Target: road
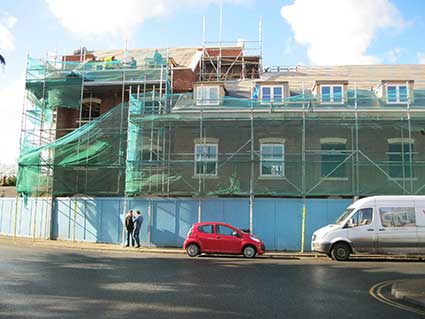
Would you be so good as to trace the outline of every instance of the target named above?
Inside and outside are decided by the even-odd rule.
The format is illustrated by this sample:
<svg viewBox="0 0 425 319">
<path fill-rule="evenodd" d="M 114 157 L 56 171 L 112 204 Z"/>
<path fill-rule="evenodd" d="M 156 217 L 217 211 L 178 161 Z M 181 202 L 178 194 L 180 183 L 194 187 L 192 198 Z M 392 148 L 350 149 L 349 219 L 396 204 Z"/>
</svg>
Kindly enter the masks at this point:
<svg viewBox="0 0 425 319">
<path fill-rule="evenodd" d="M 425 278 L 425 267 L 424 262 L 364 260 L 339 263 L 323 258 L 292 259 L 258 258 L 252 260 L 236 257 L 199 257 L 192 259 L 183 255 L 157 254 L 143 254 L 134 252 L 100 252 L 0 244 L 0 318 L 226 318 L 363 318 L 424 318 L 419 315 L 384 304 L 369 295 L 369 288 L 379 282 L 403 278 Z"/>
</svg>

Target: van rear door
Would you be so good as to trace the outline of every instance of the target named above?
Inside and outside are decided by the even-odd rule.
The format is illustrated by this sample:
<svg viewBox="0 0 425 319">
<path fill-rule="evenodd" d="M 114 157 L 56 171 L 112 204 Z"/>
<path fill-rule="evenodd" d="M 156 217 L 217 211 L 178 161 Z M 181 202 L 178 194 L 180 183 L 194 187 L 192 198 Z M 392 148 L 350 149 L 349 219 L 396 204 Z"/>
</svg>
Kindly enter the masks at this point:
<svg viewBox="0 0 425 319">
<path fill-rule="evenodd" d="M 415 201 L 416 214 L 416 218 L 417 246 L 417 253 L 423 255 L 425 254 L 425 202 L 423 201 Z"/>
<path fill-rule="evenodd" d="M 378 223 L 380 224 L 378 230 L 378 253 L 389 254 L 415 254 L 417 250 L 416 215 L 413 201 L 401 201 L 399 202 L 386 202 L 380 203 L 377 206 Z"/>
</svg>

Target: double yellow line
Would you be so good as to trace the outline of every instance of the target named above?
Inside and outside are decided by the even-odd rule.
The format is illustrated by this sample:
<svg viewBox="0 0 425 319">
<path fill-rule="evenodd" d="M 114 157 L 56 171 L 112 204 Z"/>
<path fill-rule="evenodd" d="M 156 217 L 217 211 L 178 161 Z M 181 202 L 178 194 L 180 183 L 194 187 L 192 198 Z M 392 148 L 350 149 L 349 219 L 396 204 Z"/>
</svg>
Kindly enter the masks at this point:
<svg viewBox="0 0 425 319">
<path fill-rule="evenodd" d="M 369 289 L 369 294 L 376 299 L 386 304 L 397 308 L 415 313 L 420 315 L 425 316 L 425 311 L 396 302 L 393 300 L 386 297 L 382 294 L 382 290 L 387 287 L 393 284 L 396 281 L 387 281 L 379 283 L 378 283 L 373 286 Z"/>
</svg>

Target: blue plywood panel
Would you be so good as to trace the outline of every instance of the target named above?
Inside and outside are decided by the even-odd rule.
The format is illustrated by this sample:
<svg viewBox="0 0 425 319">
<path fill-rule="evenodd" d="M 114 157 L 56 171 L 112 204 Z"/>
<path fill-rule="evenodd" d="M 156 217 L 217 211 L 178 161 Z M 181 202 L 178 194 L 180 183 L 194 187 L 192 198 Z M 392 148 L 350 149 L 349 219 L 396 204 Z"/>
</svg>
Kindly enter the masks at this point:
<svg viewBox="0 0 425 319">
<path fill-rule="evenodd" d="M 13 226 L 15 210 L 15 199 L 7 198 L 5 198 L 0 200 L 1 204 L 0 205 L 1 212 L 0 210 L 0 220 L 1 218 L 0 225 L 0 233 L 6 235 L 13 235 L 13 230 L 14 232 Z"/>
<path fill-rule="evenodd" d="M 100 236 L 100 230 L 101 214 L 97 212 L 101 210 L 101 201 L 94 199 L 90 199 L 85 201 L 85 207 L 84 230 L 85 228 L 84 236 L 84 240 L 92 242 L 96 242 Z"/>
<path fill-rule="evenodd" d="M 223 202 L 223 221 L 234 226 L 238 228 L 249 228 L 249 199 L 224 199 Z"/>
<path fill-rule="evenodd" d="M 197 220 L 197 201 L 186 199 L 161 199 L 153 201 L 152 220 L 152 226 L 151 230 L 152 232 L 151 241 L 154 246 L 167 246 L 178 247 L 182 246 L 188 230 Z"/>
<path fill-rule="evenodd" d="M 71 199 L 67 198 L 59 198 L 55 200 L 55 204 L 52 223 L 53 223 L 53 238 L 56 239 L 68 240 L 73 239 L 69 236 L 71 236 L 72 215 L 71 213 L 73 209 L 73 203 Z"/>
<path fill-rule="evenodd" d="M 178 225 L 177 220 L 179 218 L 175 200 L 163 199 L 165 200 L 157 200 L 153 201 L 152 212 L 151 242 L 156 246 L 175 246 L 177 242 L 177 229 Z"/>
<path fill-rule="evenodd" d="M 276 211 L 276 250 L 300 250 L 301 244 L 301 235 L 302 213 L 302 201 L 298 199 L 276 199 L 275 203 Z"/>
<path fill-rule="evenodd" d="M 308 252 L 311 248 L 311 239 L 313 232 L 322 227 L 331 223 L 334 223 L 336 219 L 343 211 L 347 207 L 352 203 L 352 199 L 307 199 L 306 219 L 305 240 L 305 244 L 304 249 Z"/>
<path fill-rule="evenodd" d="M 179 213 L 178 214 L 179 217 L 178 222 L 178 228 L 177 232 L 178 238 L 177 246 L 181 246 L 186 236 L 188 231 L 193 224 L 197 222 L 197 217 L 198 201 L 190 200 L 178 200 L 176 207 Z"/>
<path fill-rule="evenodd" d="M 202 222 L 209 221 L 219 221 L 224 222 L 224 208 L 223 206 L 224 204 L 222 200 L 214 199 L 210 199 L 212 200 L 202 200 L 201 205 L 201 220 Z"/>
<path fill-rule="evenodd" d="M 121 235 L 122 227 L 121 229 L 122 222 L 121 218 L 122 214 L 121 201 L 118 199 L 101 199 L 101 211 L 98 210 L 98 214 L 101 213 L 101 229 L 99 241 L 107 243 L 121 243 Z"/>
<path fill-rule="evenodd" d="M 261 238 L 265 244 L 267 250 L 276 250 L 276 220 L 275 201 L 268 199 L 255 199 L 253 209 L 253 234 Z"/>
<path fill-rule="evenodd" d="M 23 199 L 19 199 L 19 204 L 17 222 L 17 235 L 24 237 L 30 237 L 32 234 L 32 221 L 33 215 L 32 217 L 33 208 L 35 211 L 35 199 L 31 198 L 30 198 L 26 204 L 25 206 Z"/>
</svg>

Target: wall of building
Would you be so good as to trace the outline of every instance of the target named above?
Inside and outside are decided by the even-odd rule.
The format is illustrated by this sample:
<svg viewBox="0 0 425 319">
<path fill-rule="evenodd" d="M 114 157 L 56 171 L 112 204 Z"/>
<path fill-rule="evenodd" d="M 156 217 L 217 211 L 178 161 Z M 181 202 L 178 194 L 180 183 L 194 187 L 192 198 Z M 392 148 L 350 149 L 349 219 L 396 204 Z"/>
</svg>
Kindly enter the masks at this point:
<svg viewBox="0 0 425 319">
<path fill-rule="evenodd" d="M 145 219 L 141 233 L 142 246 L 181 247 L 187 232 L 193 223 L 198 222 L 198 200 L 182 198 L 162 198 L 152 199 L 149 213 L 149 199 L 133 199 L 115 198 L 58 198 L 54 200 L 52 226 L 52 239 L 112 243 L 117 244 L 122 243 L 123 229 L 122 225 L 124 206 L 128 209 L 140 210 Z M 268 250 L 301 250 L 302 234 L 302 213 L 303 199 L 267 198 L 258 198 L 254 200 L 253 221 L 253 233 L 263 239 Z M 32 237 L 35 231 L 35 238 L 47 238 L 50 230 L 50 201 L 43 199 L 29 198 L 27 205 L 20 198 L 17 211 L 15 198 L 0 199 L 0 234 L 12 236 L 15 230 L 15 215 L 16 217 L 16 235 L 22 237 Z M 221 198 L 201 200 L 201 221 L 222 221 L 240 228 L 249 228 L 249 200 L 245 198 Z M 313 232 L 318 228 L 333 222 L 352 201 L 348 199 L 306 199 L 305 241 L 304 250 L 310 250 L 310 240 Z"/>
</svg>

